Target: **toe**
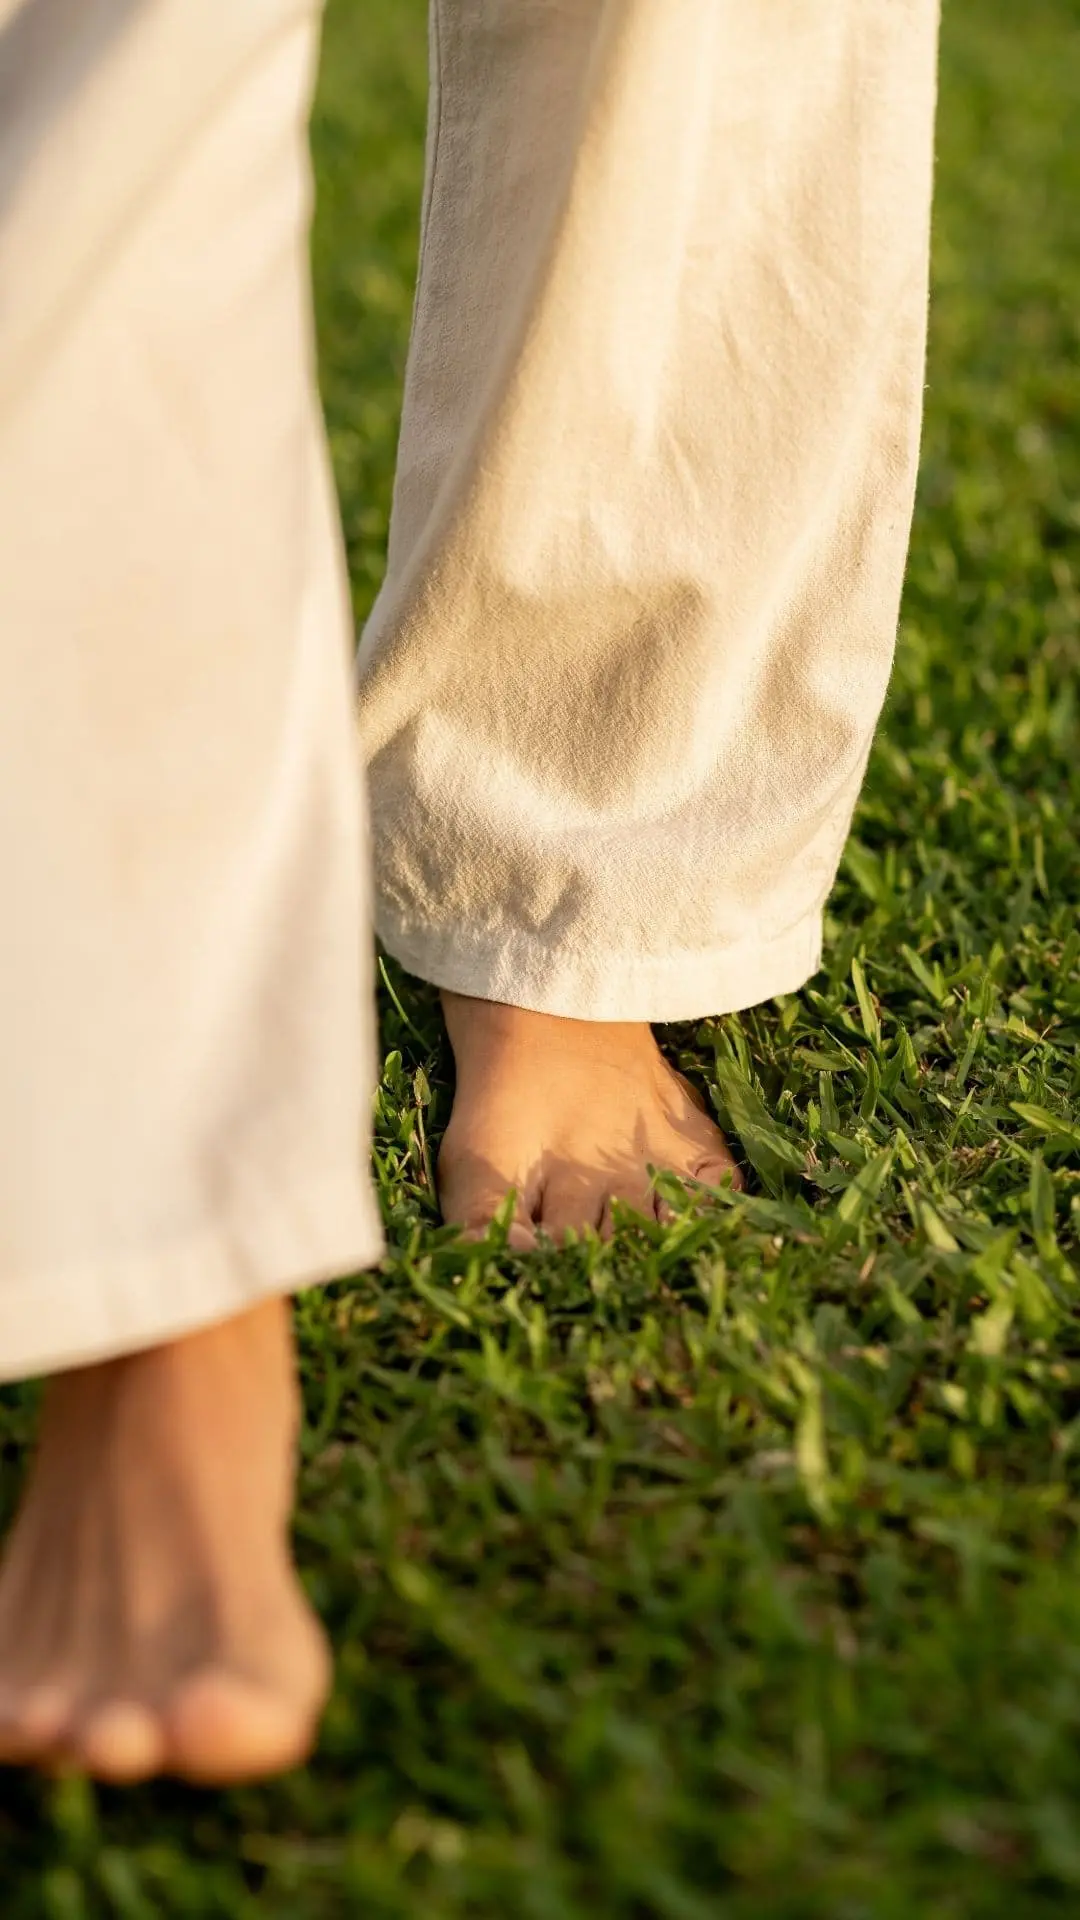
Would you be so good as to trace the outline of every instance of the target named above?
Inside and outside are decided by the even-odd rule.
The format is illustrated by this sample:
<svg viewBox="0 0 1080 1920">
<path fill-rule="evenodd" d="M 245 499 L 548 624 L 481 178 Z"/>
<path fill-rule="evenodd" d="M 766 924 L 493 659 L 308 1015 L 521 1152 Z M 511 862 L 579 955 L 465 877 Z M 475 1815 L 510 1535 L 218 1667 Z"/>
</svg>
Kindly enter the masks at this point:
<svg viewBox="0 0 1080 1920">
<path fill-rule="evenodd" d="M 317 1732 L 318 1708 L 301 1704 L 228 1670 L 209 1670 L 189 1678 L 173 1699 L 165 1717 L 169 1771 L 196 1785 L 222 1787 L 256 1780 L 286 1771 L 302 1763 L 310 1753 Z"/>
<path fill-rule="evenodd" d="M 527 1183 L 522 1177 L 515 1179 L 497 1168 L 483 1156 L 474 1152 L 448 1153 L 445 1147 L 439 1161 L 438 1182 L 441 1209 L 445 1222 L 459 1227 L 464 1237 L 478 1241 L 486 1238 L 496 1217 L 501 1214 L 512 1191 L 514 1196 L 507 1232 L 507 1245 L 517 1250 L 528 1250 L 536 1246 L 536 1235 L 525 1195 Z"/>
<path fill-rule="evenodd" d="M 125 1785 L 148 1779 L 162 1770 L 165 1758 L 164 1730 L 158 1717 L 146 1705 L 134 1700 L 115 1700 L 92 1708 L 76 1727 L 65 1745 L 64 1758 L 78 1769 L 105 1783 Z"/>
<path fill-rule="evenodd" d="M 743 1190 L 745 1186 L 744 1176 L 725 1145 L 721 1150 L 715 1151 L 704 1158 L 693 1168 L 691 1176 L 698 1183 L 707 1187 L 719 1187 L 726 1186 L 737 1191 Z"/>
<path fill-rule="evenodd" d="M 538 1244 L 537 1231 L 531 1222 L 516 1214 L 506 1227 L 505 1244 L 509 1250 L 523 1252 L 534 1251 Z M 460 1238 L 468 1242 L 481 1243 L 487 1240 L 491 1234 L 493 1222 L 490 1216 L 485 1222 L 462 1226 Z"/>
<path fill-rule="evenodd" d="M 24 1765 L 37 1761 L 44 1761 L 54 1754 L 70 1722 L 72 1709 L 70 1697 L 64 1688 L 53 1685 L 43 1685 L 22 1691 L 8 1690 L 0 1695 L 0 1765 Z"/>
<path fill-rule="evenodd" d="M 625 1210 L 648 1219 L 654 1217 L 654 1198 L 649 1185 L 644 1183 L 621 1186 L 608 1192 L 604 1199 L 599 1224 L 601 1238 L 610 1239 L 616 1230 L 616 1209 Z"/>
<path fill-rule="evenodd" d="M 592 1169 L 564 1165 L 549 1173 L 540 1200 L 538 1224 L 541 1230 L 556 1243 L 564 1242 L 569 1234 L 580 1234 L 586 1227 L 599 1228 L 610 1189 L 610 1182 Z"/>
</svg>

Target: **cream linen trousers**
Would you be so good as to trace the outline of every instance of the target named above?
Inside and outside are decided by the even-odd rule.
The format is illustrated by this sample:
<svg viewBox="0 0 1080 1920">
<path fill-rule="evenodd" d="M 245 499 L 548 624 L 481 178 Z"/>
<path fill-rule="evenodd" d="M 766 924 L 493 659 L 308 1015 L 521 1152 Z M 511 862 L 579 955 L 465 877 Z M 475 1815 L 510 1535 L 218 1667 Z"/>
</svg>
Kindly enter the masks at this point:
<svg viewBox="0 0 1080 1920">
<path fill-rule="evenodd" d="M 406 966 L 443 986 L 581 1018 L 660 1020 L 723 1012 L 799 986 L 818 965 L 822 918 L 887 682 L 912 504 L 923 379 L 936 36 L 936 0 L 434 0 L 432 108 L 420 273 L 387 581 L 361 645 L 362 737 L 371 780 L 377 932 Z M 365 1163 L 374 1057 L 368 850 L 340 540 L 313 377 L 305 130 L 318 27 L 315 0 L 0 0 L 0 868 L 6 910 L 0 964 L 0 1374 L 9 1377 L 133 1350 L 378 1258 L 383 1242 Z"/>
</svg>

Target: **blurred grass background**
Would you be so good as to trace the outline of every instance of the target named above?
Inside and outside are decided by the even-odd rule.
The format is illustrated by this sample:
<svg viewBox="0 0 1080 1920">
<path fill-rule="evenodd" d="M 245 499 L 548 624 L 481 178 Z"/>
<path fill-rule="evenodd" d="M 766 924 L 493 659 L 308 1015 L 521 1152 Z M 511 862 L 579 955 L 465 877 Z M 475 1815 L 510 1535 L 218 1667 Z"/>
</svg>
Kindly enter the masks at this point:
<svg viewBox="0 0 1080 1920">
<path fill-rule="evenodd" d="M 919 508 L 894 690 L 832 909 L 827 968 L 803 994 L 735 1019 L 670 1030 L 667 1044 L 710 1093 L 754 1174 L 754 1193 L 659 1229 L 521 1261 L 460 1249 L 433 1223 L 429 1152 L 448 1111 L 449 1067 L 430 993 L 396 974 L 383 1008 L 386 1065 L 378 1105 L 378 1170 L 394 1247 L 387 1270 L 301 1302 L 307 1421 L 299 1539 L 306 1577 L 339 1647 L 339 1684 L 315 1764 L 273 1788 L 212 1798 L 165 1787 L 126 1796 L 11 1779 L 0 1796 L 0 1883 L 4 1920 L 256 1920 L 718 1920 L 1001 1920 L 1080 1912 L 1080 1271 L 1080 942 L 1077 901 L 1080 458 L 1080 16 L 1073 0 L 954 0 L 946 15 L 928 419 Z M 415 255 L 426 87 L 422 0 L 331 0 L 314 143 L 320 192 L 315 258 L 324 386 L 358 617 L 370 606 L 383 561 Z M 25 1438 L 24 1412 L 5 1409 L 8 1447 Z"/>
</svg>

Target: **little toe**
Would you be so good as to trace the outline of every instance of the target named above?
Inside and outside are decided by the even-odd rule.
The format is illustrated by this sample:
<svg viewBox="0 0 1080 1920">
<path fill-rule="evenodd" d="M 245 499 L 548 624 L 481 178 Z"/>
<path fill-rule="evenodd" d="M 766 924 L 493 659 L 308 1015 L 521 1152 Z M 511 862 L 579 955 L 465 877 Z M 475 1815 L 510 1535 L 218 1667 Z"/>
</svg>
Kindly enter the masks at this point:
<svg viewBox="0 0 1080 1920">
<path fill-rule="evenodd" d="M 708 1187 L 728 1187 L 741 1192 L 745 1187 L 745 1180 L 741 1170 L 725 1146 L 722 1150 L 710 1154 L 696 1164 L 690 1177 L 701 1185 Z"/>
<path fill-rule="evenodd" d="M 190 1677 L 173 1697 L 165 1716 L 168 1770 L 194 1785 L 222 1787 L 253 1781 L 286 1771 L 303 1763 L 315 1743 L 319 1705 L 304 1704 L 224 1669 L 210 1669 Z"/>
<path fill-rule="evenodd" d="M 64 1761 L 108 1784 L 130 1785 L 150 1778 L 162 1770 L 165 1757 L 164 1731 L 159 1717 L 147 1706 L 135 1700 L 117 1699 L 94 1707 L 81 1720 L 65 1743 Z"/>
<path fill-rule="evenodd" d="M 66 1690 L 57 1685 L 41 1685 L 24 1690 L 7 1689 L 0 1693 L 0 1765 L 25 1765 L 34 1761 L 44 1761 L 55 1752 L 71 1720 L 72 1702 Z"/>
</svg>

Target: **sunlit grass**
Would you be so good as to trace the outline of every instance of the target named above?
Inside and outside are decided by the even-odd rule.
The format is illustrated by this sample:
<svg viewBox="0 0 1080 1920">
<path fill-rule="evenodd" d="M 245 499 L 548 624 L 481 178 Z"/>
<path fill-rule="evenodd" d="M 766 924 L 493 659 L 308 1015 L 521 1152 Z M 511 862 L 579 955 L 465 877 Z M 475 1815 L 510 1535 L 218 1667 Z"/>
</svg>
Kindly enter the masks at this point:
<svg viewBox="0 0 1080 1920">
<path fill-rule="evenodd" d="M 984 0 L 950 15 L 944 77 L 933 340 L 921 500 L 894 691 L 831 912 L 826 969 L 803 994 L 736 1019 L 671 1030 L 671 1049 L 710 1092 L 754 1176 L 750 1195 L 526 1261 L 459 1247 L 433 1223 L 429 1155 L 449 1109 L 448 1062 L 430 992 L 396 973 L 385 1006 L 377 1165 L 394 1247 L 386 1271 L 305 1299 L 300 1308 L 308 1421 L 299 1537 L 306 1575 L 339 1646 L 340 1681 L 316 1764 L 274 1789 L 223 1798 L 8 1785 L 0 1811 L 5 1917 L 321 1920 L 950 1920 L 1074 1913 L 1080 1900 L 1080 1326 L 1077 1305 L 1080 1199 L 1079 670 L 1080 664 L 1080 173 L 1074 126 L 1080 31 L 1070 0 Z M 316 254 L 324 384 L 359 614 L 368 607 L 382 567 L 421 184 L 424 68 L 421 0 L 336 0 L 314 141 L 322 190 Z"/>
</svg>

